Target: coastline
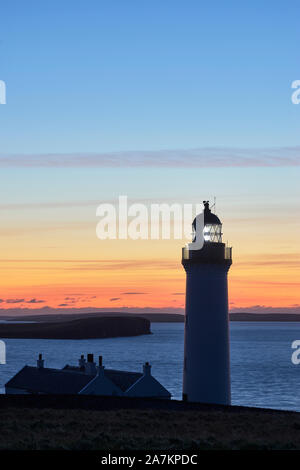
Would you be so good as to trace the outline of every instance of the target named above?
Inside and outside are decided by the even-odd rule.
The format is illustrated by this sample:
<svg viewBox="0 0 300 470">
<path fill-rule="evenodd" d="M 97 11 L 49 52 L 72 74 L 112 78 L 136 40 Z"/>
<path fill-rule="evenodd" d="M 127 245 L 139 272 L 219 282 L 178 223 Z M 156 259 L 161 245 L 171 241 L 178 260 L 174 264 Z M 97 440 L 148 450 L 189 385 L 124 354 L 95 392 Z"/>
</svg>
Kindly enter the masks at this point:
<svg viewBox="0 0 300 470">
<path fill-rule="evenodd" d="M 75 320 L 94 318 L 117 318 L 122 319 L 126 318 L 130 319 L 134 318 L 145 319 L 153 323 L 183 323 L 185 317 L 184 313 L 153 313 L 143 314 L 127 312 L 126 313 L 118 312 L 96 312 L 82 313 L 50 313 L 46 314 L 38 313 L 19 315 L 1 315 L 0 319 L 4 320 L 8 323 L 17 322 L 33 322 L 44 323 L 65 322 Z M 229 321 L 250 322 L 300 322 L 300 314 L 296 313 L 255 313 L 243 312 L 235 313 L 231 312 L 229 315 Z"/>
<path fill-rule="evenodd" d="M 4 323 L 0 324 L 0 338 L 5 339 L 11 338 L 18 339 L 87 339 L 110 338 L 128 336 L 135 336 L 147 334 L 151 334 L 150 325 L 150 321 L 143 318 L 123 316 L 125 317 L 102 317 L 71 319 L 58 321 L 46 322 L 38 321 L 34 323 Z"/>
</svg>

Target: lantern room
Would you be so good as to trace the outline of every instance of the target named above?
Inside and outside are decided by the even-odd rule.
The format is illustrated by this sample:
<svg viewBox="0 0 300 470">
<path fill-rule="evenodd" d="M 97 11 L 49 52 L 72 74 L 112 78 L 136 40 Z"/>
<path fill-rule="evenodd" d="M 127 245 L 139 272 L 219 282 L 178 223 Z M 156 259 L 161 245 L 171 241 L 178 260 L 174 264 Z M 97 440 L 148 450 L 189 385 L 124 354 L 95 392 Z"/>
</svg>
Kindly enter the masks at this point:
<svg viewBox="0 0 300 470">
<path fill-rule="evenodd" d="M 204 227 L 203 234 L 205 243 L 222 243 L 222 224 L 220 220 L 216 215 L 212 213 L 209 207 L 209 201 L 203 201 L 204 207 Z M 196 229 L 196 217 L 193 222 L 193 227 L 194 239 L 195 241 Z"/>
</svg>

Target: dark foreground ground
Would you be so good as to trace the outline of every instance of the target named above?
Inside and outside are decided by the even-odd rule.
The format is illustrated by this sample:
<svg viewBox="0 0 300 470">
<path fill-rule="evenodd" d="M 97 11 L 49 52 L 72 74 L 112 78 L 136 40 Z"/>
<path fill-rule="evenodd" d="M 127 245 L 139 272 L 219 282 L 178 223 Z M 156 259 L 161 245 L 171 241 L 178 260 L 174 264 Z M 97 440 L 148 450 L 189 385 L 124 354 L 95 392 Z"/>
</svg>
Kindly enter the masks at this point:
<svg viewBox="0 0 300 470">
<path fill-rule="evenodd" d="M 209 405 L 185 404 L 181 402 L 110 397 L 58 396 L 45 396 L 0 396 L 0 449 L 15 450 L 59 449 L 72 450 L 185 450 L 196 449 L 200 450 L 227 449 L 245 450 L 268 449 L 300 449 L 300 413 L 238 407 L 226 407 Z"/>
</svg>

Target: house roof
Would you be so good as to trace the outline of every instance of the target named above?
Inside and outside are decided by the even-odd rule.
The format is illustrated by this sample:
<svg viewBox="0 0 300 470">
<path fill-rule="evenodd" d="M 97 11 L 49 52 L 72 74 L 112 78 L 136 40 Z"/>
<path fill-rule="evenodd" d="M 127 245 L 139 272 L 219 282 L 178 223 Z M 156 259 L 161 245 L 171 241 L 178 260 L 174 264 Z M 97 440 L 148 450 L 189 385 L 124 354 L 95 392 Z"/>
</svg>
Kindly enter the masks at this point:
<svg viewBox="0 0 300 470">
<path fill-rule="evenodd" d="M 104 375 L 123 391 L 123 392 L 127 390 L 140 378 L 144 375 L 142 373 L 134 372 L 124 371 L 109 369 L 104 368 Z M 66 365 L 63 370 L 71 372 L 77 372 L 82 373 L 82 371 L 79 367 L 75 366 Z"/>
<path fill-rule="evenodd" d="M 63 369 L 41 368 L 25 366 L 11 379 L 5 385 L 6 387 L 24 390 L 35 393 L 64 394 L 78 394 L 96 375 L 86 374 L 78 367 L 66 365 Z M 107 369 L 104 369 L 104 375 L 124 392 L 132 386 L 136 381 L 142 377 L 142 373 L 131 372 Z"/>
<path fill-rule="evenodd" d="M 126 394 L 129 396 L 132 396 L 132 390 L 133 392 L 133 396 L 137 396 L 137 394 L 141 393 L 141 396 L 151 396 L 160 397 L 171 398 L 171 393 L 156 379 L 151 375 L 147 376 L 143 376 L 128 389 Z"/>
<path fill-rule="evenodd" d="M 107 378 L 109 379 L 116 385 L 124 392 L 125 391 L 133 385 L 138 379 L 142 377 L 143 374 L 141 373 L 123 371 L 108 369 L 104 369 L 104 373 Z"/>
<path fill-rule="evenodd" d="M 16 375 L 4 385 L 7 387 L 25 390 L 30 392 L 56 394 L 76 394 L 92 380 L 95 376 L 79 373 L 75 373 L 71 374 L 69 371 L 62 369 L 40 368 L 28 366 L 24 366 Z"/>
</svg>

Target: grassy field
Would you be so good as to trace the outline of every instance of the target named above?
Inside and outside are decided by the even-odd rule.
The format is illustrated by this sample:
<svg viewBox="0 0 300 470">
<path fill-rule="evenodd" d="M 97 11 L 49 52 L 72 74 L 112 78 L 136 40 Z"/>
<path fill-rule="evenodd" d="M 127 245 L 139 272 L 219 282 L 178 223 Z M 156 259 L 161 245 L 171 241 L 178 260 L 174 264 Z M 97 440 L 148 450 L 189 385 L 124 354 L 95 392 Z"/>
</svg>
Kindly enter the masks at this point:
<svg viewBox="0 0 300 470">
<path fill-rule="evenodd" d="M 163 409 L 118 409 L 112 410 L 66 409 L 3 407 L 0 411 L 0 428 L 1 434 L 0 449 L 15 450 L 61 449 L 74 450 L 141 450 L 235 449 L 239 450 L 260 449 L 300 449 L 300 413 L 280 412 L 246 408 L 200 409 L 167 410 Z"/>
</svg>

